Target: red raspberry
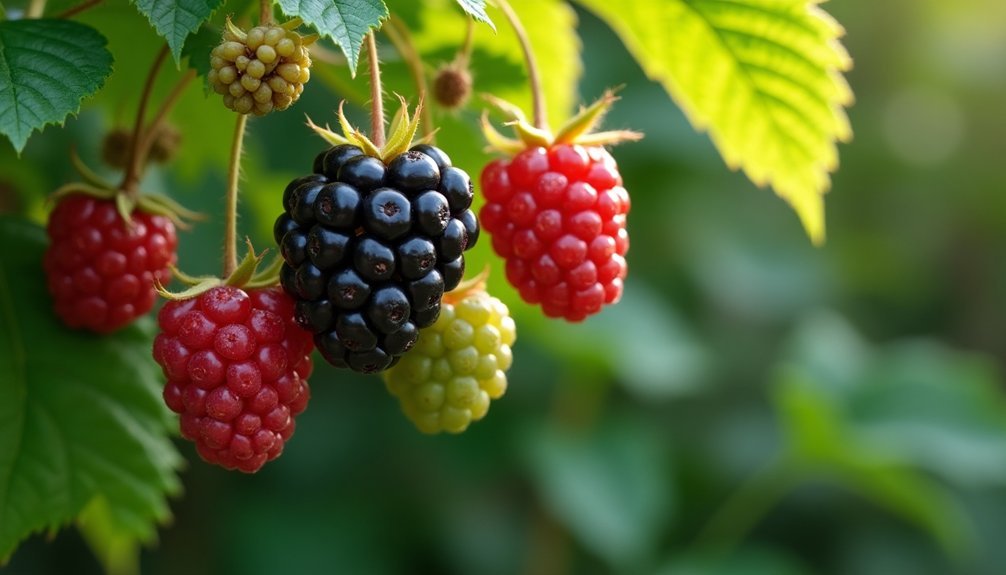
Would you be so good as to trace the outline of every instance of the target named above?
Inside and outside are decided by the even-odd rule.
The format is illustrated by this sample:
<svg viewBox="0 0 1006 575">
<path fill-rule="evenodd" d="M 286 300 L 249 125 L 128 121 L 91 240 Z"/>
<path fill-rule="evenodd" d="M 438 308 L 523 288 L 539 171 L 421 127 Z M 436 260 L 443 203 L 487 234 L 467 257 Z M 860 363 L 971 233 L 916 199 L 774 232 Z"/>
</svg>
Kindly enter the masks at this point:
<svg viewBox="0 0 1006 575">
<path fill-rule="evenodd" d="M 598 312 L 604 304 L 612 304 L 620 299 L 627 270 L 625 254 L 630 246 L 625 225 L 630 203 L 615 161 L 604 148 L 559 144 L 550 148 L 536 147 L 525 150 L 509 160 L 497 160 L 489 164 L 481 174 L 481 184 L 487 201 L 480 213 L 481 226 L 492 236 L 493 250 L 506 260 L 506 276 L 528 303 L 541 304 L 545 315 L 576 322 Z"/>
<path fill-rule="evenodd" d="M 80 194 L 72 194 L 64 197 L 58 202 L 49 219 L 48 232 L 51 242 L 44 259 L 48 288 L 53 297 L 55 312 L 68 327 L 85 329 L 99 333 L 111 333 L 151 310 L 156 298 L 154 279 L 166 284 L 171 277 L 169 266 L 175 263 L 177 240 L 174 224 L 167 217 L 134 211 L 131 226 L 122 220 L 114 201 Z"/>
<path fill-rule="evenodd" d="M 297 326 L 294 320 L 294 302 L 279 288 L 244 290 L 233 287 L 216 287 L 195 298 L 168 302 L 157 315 L 161 331 L 154 341 L 153 357 L 161 366 L 167 379 L 163 394 L 167 406 L 180 415 L 181 435 L 195 442 L 199 454 L 207 462 L 251 473 L 281 454 L 285 443 L 294 433 L 296 416 L 303 412 L 311 394 L 307 381 L 313 367 L 310 357 L 313 346 L 310 334 Z"/>
</svg>

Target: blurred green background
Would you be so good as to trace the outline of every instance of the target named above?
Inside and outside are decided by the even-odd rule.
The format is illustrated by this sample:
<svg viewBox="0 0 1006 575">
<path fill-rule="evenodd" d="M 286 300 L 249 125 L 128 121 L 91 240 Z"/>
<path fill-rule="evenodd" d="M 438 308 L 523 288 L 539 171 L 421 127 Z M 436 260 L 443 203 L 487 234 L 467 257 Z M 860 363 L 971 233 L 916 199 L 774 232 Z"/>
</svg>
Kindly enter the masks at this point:
<svg viewBox="0 0 1006 575">
<path fill-rule="evenodd" d="M 706 136 L 696 134 L 659 86 L 649 83 L 609 29 L 589 14 L 578 12 L 585 66 L 580 99 L 589 101 L 610 85 L 627 84 L 606 126 L 645 130 L 646 140 L 614 149 L 632 198 L 630 273 L 623 302 L 578 326 L 545 320 L 504 286 L 502 267 L 483 240 L 468 263 L 470 272 L 492 264 L 492 291 L 510 304 L 519 326 L 509 392 L 462 436 L 425 437 L 413 429 L 378 380 L 319 366 L 311 381 L 314 396 L 283 456 L 252 477 L 203 465 L 188 442 L 178 442 L 190 465 L 182 474 L 186 493 L 173 503 L 175 520 L 141 559 L 145 574 L 387 573 L 756 575 L 823 574 L 850 575 L 1006 574 L 1006 414 L 1004 383 L 1006 295 L 1006 5 L 999 0 L 889 0 L 882 2 L 832 2 L 824 5 L 848 30 L 845 42 L 857 64 L 848 77 L 858 97 L 850 113 L 857 138 L 841 149 L 842 167 L 827 198 L 828 243 L 813 249 L 787 205 L 726 169 Z M 299 123 L 304 112 L 324 124 L 348 83 L 348 74 L 318 72 L 295 110 L 253 122 L 245 168 L 243 229 L 265 247 L 284 182 L 306 171 L 323 144 Z M 188 150 L 174 170 L 152 173 L 147 184 L 215 217 L 181 238 L 180 262 L 192 274 L 217 269 L 224 168 L 233 117 L 192 89 L 178 119 Z M 6 143 L 0 151 L 0 209 L 41 215 L 43 193 L 72 178 L 63 157 L 72 140 L 93 165 L 105 129 L 129 124 L 134 105 L 113 77 L 107 95 L 61 131 L 50 128 L 17 161 Z M 74 529 L 49 538 L 32 537 L 14 556 L 4 573 L 101 573 L 101 568 Z M 475 105 L 455 116 L 438 112 L 442 146 L 474 175 L 484 160 L 474 127 L 479 111 Z M 521 68 L 475 51 L 476 88 L 489 91 L 520 78 Z M 144 22 L 111 5 L 83 19 L 130 22 L 141 70 L 157 47 Z M 390 88 L 411 93 L 403 67 L 387 53 Z M 448 50 L 427 55 L 431 66 L 452 57 Z M 398 2 L 407 21 L 416 22 L 407 2 Z M 451 33 L 464 31 L 459 14 Z M 184 129 L 201 121 L 205 131 Z"/>
</svg>

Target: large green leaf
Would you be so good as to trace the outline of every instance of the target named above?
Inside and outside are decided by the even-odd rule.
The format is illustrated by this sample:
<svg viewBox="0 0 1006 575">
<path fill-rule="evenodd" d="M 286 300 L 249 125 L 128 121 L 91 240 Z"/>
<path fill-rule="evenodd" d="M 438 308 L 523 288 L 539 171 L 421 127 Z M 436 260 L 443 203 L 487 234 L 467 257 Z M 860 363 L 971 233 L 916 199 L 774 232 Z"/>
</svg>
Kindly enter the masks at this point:
<svg viewBox="0 0 1006 575">
<path fill-rule="evenodd" d="M 160 396 L 160 373 L 150 354 L 152 321 L 106 337 L 66 330 L 52 314 L 40 264 L 45 246 L 44 232 L 39 228 L 19 220 L 0 218 L 0 330 L 0 438 L 0 557 L 7 558 L 18 543 L 33 532 L 56 529 L 75 518 L 97 499 L 107 506 L 105 523 L 136 541 L 150 541 L 156 536 L 155 525 L 169 518 L 166 496 L 180 488 L 174 471 L 181 460 L 168 436 L 174 423 Z"/>
<path fill-rule="evenodd" d="M 637 566 L 651 558 L 662 529 L 670 518 L 672 485 L 667 460 L 653 432 L 634 424 L 607 422 L 588 432 L 553 429 L 538 429 L 531 437 L 528 448 L 532 472 L 545 506 L 587 547 L 617 567 Z"/>
<path fill-rule="evenodd" d="M 186 39 L 200 27 L 202 23 L 208 20 L 215 10 L 223 4 L 223 0 L 134 0 L 137 9 L 144 14 L 158 33 L 166 39 L 176 63 L 180 60 Z"/>
<path fill-rule="evenodd" d="M 486 4 L 485 0 L 457 0 L 458 4 L 462 7 L 463 10 L 477 20 L 488 24 L 495 32 L 496 28 L 492 21 L 488 16 L 486 12 Z"/>
<path fill-rule="evenodd" d="M 363 41 L 366 35 L 371 29 L 380 27 L 381 20 L 388 16 L 388 10 L 383 0 L 278 0 L 285 15 L 292 17 L 299 17 L 306 23 L 314 27 L 321 36 L 330 38 L 337 43 L 349 62 L 351 72 L 355 74 Z"/>
<path fill-rule="evenodd" d="M 949 490 L 907 464 L 896 454 L 877 447 L 868 437 L 861 436 L 843 420 L 842 406 L 834 395 L 797 369 L 789 369 L 782 374 L 774 389 L 774 401 L 782 419 L 786 437 L 789 442 L 788 455 L 798 468 L 810 476 L 822 478 L 850 490 L 928 531 L 943 547 L 948 554 L 958 557 L 971 552 L 974 542 L 973 528 L 960 503 Z"/>
<path fill-rule="evenodd" d="M 769 185 L 796 210 L 813 242 L 823 242 L 825 234 L 823 195 L 830 186 L 830 173 L 839 166 L 836 142 L 851 139 L 851 129 L 843 107 L 852 103 L 852 93 L 840 72 L 851 68 L 851 59 L 838 41 L 844 30 L 816 5 L 822 0 L 656 0 L 615 3 L 604 0 L 577 0 L 607 22 L 625 43 L 649 77 L 660 82 L 684 110 L 696 128 L 707 130 L 727 163 L 733 169 L 741 168 L 759 186 Z"/>
<path fill-rule="evenodd" d="M 82 100 L 99 90 L 111 71 L 112 57 L 106 47 L 106 39 L 94 29 L 75 22 L 60 20 L 19 20 L 0 22 L 0 133 L 8 137 L 19 154 L 33 131 L 40 130 L 47 124 L 61 124 L 68 115 L 77 111 Z"/>
</svg>

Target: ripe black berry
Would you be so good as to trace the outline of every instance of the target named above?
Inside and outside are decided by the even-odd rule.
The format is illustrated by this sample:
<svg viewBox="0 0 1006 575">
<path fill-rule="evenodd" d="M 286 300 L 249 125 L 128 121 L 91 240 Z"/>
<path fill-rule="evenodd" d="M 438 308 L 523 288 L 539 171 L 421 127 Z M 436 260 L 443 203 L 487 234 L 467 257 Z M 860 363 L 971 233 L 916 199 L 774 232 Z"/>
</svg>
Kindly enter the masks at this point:
<svg viewBox="0 0 1006 575">
<path fill-rule="evenodd" d="M 342 145 L 328 149 L 313 160 L 314 174 L 293 180 L 284 192 L 284 212 L 277 220 L 273 230 L 285 261 L 279 277 L 283 288 L 297 301 L 296 322 L 314 333 L 316 345 L 330 364 L 369 373 L 386 369 L 415 344 L 420 329 L 432 325 L 439 316 L 443 293 L 457 286 L 465 271 L 463 252 L 474 244 L 479 224 L 470 208 L 472 196 L 471 179 L 462 171 L 451 166 L 449 157 L 437 148 L 421 144 L 385 163 L 354 146 Z"/>
<path fill-rule="evenodd" d="M 362 193 L 366 193 L 383 185 L 385 178 L 386 168 L 382 161 L 370 156 L 361 155 L 348 158 L 339 168 L 337 180 L 352 186 Z"/>
</svg>

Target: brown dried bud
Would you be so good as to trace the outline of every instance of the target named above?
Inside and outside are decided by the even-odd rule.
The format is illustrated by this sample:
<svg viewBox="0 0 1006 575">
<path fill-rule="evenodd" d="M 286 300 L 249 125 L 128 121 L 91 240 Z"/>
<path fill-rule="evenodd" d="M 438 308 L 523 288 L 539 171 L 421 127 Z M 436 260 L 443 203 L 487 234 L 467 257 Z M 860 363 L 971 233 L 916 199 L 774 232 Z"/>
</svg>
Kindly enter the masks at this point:
<svg viewBox="0 0 1006 575">
<path fill-rule="evenodd" d="M 462 107 L 470 97 L 473 83 L 471 74 L 467 66 L 454 62 L 443 66 L 437 71 L 433 84 L 433 94 L 437 103 L 446 109 L 456 109 Z"/>
<path fill-rule="evenodd" d="M 177 152 L 181 144 L 182 138 L 181 132 L 173 126 L 169 125 L 163 125 L 158 131 L 150 149 L 148 157 L 149 161 L 157 163 L 165 163 L 171 160 Z"/>
<path fill-rule="evenodd" d="M 128 163 L 132 144 L 132 136 L 131 132 L 121 128 L 116 128 L 106 134 L 102 143 L 102 158 L 105 163 L 111 167 L 118 169 L 125 169 Z"/>
</svg>

